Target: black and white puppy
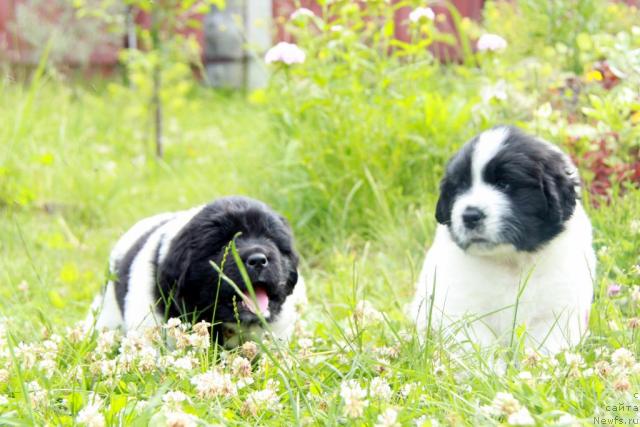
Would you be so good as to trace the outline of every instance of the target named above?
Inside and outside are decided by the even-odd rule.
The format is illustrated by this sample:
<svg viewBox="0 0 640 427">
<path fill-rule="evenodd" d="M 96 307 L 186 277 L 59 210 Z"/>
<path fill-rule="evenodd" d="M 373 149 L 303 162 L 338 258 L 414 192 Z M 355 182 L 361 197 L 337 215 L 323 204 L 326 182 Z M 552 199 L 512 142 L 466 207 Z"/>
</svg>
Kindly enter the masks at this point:
<svg viewBox="0 0 640 427">
<path fill-rule="evenodd" d="M 586 331 L 593 289 L 596 260 L 592 245 L 592 231 L 590 222 L 580 202 L 578 173 L 570 159 L 554 145 L 512 127 L 495 127 L 480 134 L 464 145 L 448 164 L 441 185 L 436 210 L 438 225 L 434 241 L 426 256 L 410 311 L 420 331 L 426 329 L 430 314 L 432 327 L 441 327 L 455 336 L 459 342 L 474 342 L 486 347 L 495 343 L 508 343 L 514 326 L 525 325 L 527 344 L 548 353 L 554 353 L 578 343 Z"/>
<path fill-rule="evenodd" d="M 293 330 L 297 315 L 296 306 L 306 301 L 305 283 L 298 273 L 298 256 L 294 248 L 292 232 L 286 220 L 262 202 L 243 197 L 225 197 L 208 204 L 185 211 L 161 214 L 139 221 L 120 238 L 111 252 L 109 266 L 112 277 L 101 294 L 94 301 L 88 323 L 95 323 L 96 329 L 121 327 L 128 330 L 162 324 L 166 318 L 181 317 L 194 322 L 204 320 L 213 323 L 213 337 L 229 348 L 240 344 L 244 334 L 254 337 L 262 331 L 259 313 L 268 322 L 274 335 L 280 338 L 288 338 Z M 229 248 L 230 243 L 238 233 L 235 243 L 253 286 L 255 299 L 251 295 Z M 240 288 L 242 296 L 216 272 L 211 262 L 223 267 L 223 273 Z"/>
</svg>

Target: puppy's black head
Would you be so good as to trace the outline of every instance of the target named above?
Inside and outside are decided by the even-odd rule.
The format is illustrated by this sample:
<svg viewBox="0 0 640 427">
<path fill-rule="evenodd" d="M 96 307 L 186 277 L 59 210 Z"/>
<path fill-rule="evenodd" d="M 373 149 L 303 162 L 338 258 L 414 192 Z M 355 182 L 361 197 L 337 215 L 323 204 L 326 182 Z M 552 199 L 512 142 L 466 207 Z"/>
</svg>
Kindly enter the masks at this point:
<svg viewBox="0 0 640 427">
<path fill-rule="evenodd" d="M 228 197 L 217 200 L 203 208 L 176 236 L 158 270 L 158 298 L 166 303 L 165 307 L 171 317 L 186 315 L 196 319 L 217 323 L 229 322 L 252 323 L 258 322 L 258 311 L 269 321 L 277 317 L 287 296 L 291 294 L 298 279 L 298 256 L 294 250 L 292 232 L 286 220 L 263 203 L 245 197 Z M 240 234 L 235 240 L 236 247 L 254 289 L 255 299 L 251 295 L 231 252 L 230 243 L 239 232 Z M 245 296 L 244 300 L 215 270 L 211 262 L 221 267 L 225 275 L 235 283 Z"/>
<path fill-rule="evenodd" d="M 436 219 L 447 226 L 454 241 L 463 249 L 479 254 L 494 252 L 497 247 L 512 247 L 519 251 L 535 251 L 559 234 L 575 209 L 579 184 L 575 168 L 567 157 L 556 147 L 535 137 L 528 135 L 513 127 L 497 127 L 482 133 L 467 143 L 450 161 L 441 184 L 440 196 L 436 209 Z"/>
</svg>

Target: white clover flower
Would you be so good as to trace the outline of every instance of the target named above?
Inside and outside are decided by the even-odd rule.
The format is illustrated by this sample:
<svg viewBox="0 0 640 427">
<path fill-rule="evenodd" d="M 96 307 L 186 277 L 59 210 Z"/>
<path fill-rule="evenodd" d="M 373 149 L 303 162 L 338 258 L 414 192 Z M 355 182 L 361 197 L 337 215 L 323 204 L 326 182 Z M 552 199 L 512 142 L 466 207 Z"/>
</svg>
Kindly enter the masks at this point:
<svg viewBox="0 0 640 427">
<path fill-rule="evenodd" d="M 343 381 L 341 385 L 340 395 L 344 401 L 344 414 L 351 418 L 357 418 L 362 416 L 364 409 L 368 406 L 368 402 L 365 398 L 366 396 L 366 392 L 357 381 L 352 379 L 352 380 Z"/>
<path fill-rule="evenodd" d="M 65 335 L 69 342 L 76 344 L 83 340 L 87 331 L 88 326 L 83 323 L 84 322 L 80 322 L 74 326 L 65 328 Z"/>
<path fill-rule="evenodd" d="M 10 377 L 10 373 L 7 369 L 1 368 L 0 371 L 0 385 L 5 383 L 8 382 L 8 381 Z"/>
<path fill-rule="evenodd" d="M 204 321 L 201 321 L 192 326 L 192 331 L 195 333 L 201 336 L 209 338 L 210 334 L 209 333 L 209 329 L 212 323 Z"/>
<path fill-rule="evenodd" d="M 630 223 L 630 229 L 631 233 L 635 235 L 640 234 L 640 220 L 632 220 Z"/>
<path fill-rule="evenodd" d="M 38 364 L 38 368 L 43 371 L 46 378 L 50 379 L 55 374 L 57 366 L 57 364 L 54 360 L 46 358 L 48 359 L 46 359 L 41 360 Z"/>
<path fill-rule="evenodd" d="M 391 347 L 385 346 L 381 347 L 374 348 L 374 351 L 378 356 L 391 359 L 395 359 L 399 356 L 400 352 L 400 350 L 398 346 Z"/>
<path fill-rule="evenodd" d="M 195 416 L 179 411 L 170 411 L 165 413 L 166 423 L 166 427 L 195 427 L 197 424 L 197 419 Z"/>
<path fill-rule="evenodd" d="M 172 367 L 178 370 L 186 371 L 190 371 L 194 369 L 198 364 L 198 360 L 190 355 L 185 355 L 185 356 L 177 358 L 173 361 Z"/>
<path fill-rule="evenodd" d="M 501 101 L 505 101 L 508 99 L 508 95 L 507 91 L 508 87 L 506 80 L 500 80 L 493 85 L 483 87 L 481 91 L 481 97 L 484 103 L 487 103 L 494 99 Z"/>
<path fill-rule="evenodd" d="M 365 326 L 379 322 L 383 320 L 383 316 L 369 301 L 365 300 L 360 300 L 356 305 L 353 315 L 357 323 L 359 323 L 361 326 Z"/>
<path fill-rule="evenodd" d="M 148 373 L 154 371 L 157 367 L 158 357 L 156 349 L 150 346 L 146 346 L 139 351 L 137 361 L 136 367 L 142 372 Z"/>
<path fill-rule="evenodd" d="M 2 394 L 0 394 L 0 407 L 8 405 L 9 401 L 9 400 L 6 395 Z"/>
<path fill-rule="evenodd" d="M 521 408 L 520 402 L 510 393 L 504 392 L 498 392 L 494 398 L 490 406 L 494 415 L 501 416 L 508 416 L 519 411 Z"/>
<path fill-rule="evenodd" d="M 190 346 L 199 349 L 205 349 L 209 348 L 211 342 L 208 333 L 206 335 L 202 335 L 197 333 L 192 334 L 188 335 L 188 342 Z"/>
<path fill-rule="evenodd" d="M 411 382 L 413 383 L 407 383 L 402 386 L 400 390 L 400 395 L 404 398 L 406 399 L 416 387 L 416 383 Z"/>
<path fill-rule="evenodd" d="M 530 367 L 537 366 L 540 362 L 542 359 L 541 355 L 538 352 L 531 348 L 526 348 L 524 352 L 525 356 L 522 362 L 524 366 Z"/>
<path fill-rule="evenodd" d="M 119 331 L 115 330 L 106 330 L 102 331 L 98 337 L 97 341 L 96 352 L 102 354 L 110 352 L 116 344 L 119 338 Z"/>
<path fill-rule="evenodd" d="M 612 353 L 611 358 L 612 363 L 616 366 L 622 368 L 628 368 L 634 365 L 635 361 L 634 354 L 629 350 L 625 348 L 619 348 Z"/>
<path fill-rule="evenodd" d="M 507 421 L 509 425 L 516 426 L 528 426 L 536 424 L 534 420 L 527 409 L 523 407 L 517 411 L 509 415 Z"/>
<path fill-rule="evenodd" d="M 242 410 L 244 413 L 256 416 L 260 410 L 267 411 L 277 411 L 281 407 L 276 385 L 274 381 L 269 381 L 264 389 L 255 391 L 249 394 L 244 402 Z"/>
<path fill-rule="evenodd" d="M 616 391 L 623 392 L 630 390 L 631 386 L 631 384 L 627 377 L 622 376 L 624 377 L 619 378 L 614 382 L 613 386 Z"/>
<path fill-rule="evenodd" d="M 576 369 L 584 366 L 585 363 L 583 357 L 579 354 L 575 353 L 565 352 L 565 361 L 568 366 L 572 369 Z"/>
<path fill-rule="evenodd" d="M 379 377 L 376 377 L 371 381 L 369 390 L 370 392 L 370 396 L 379 399 L 386 401 L 390 399 L 393 393 L 387 381 L 383 378 Z"/>
<path fill-rule="evenodd" d="M 99 400 L 95 402 L 87 405 L 81 410 L 79 412 L 76 418 L 76 422 L 80 424 L 85 425 L 89 427 L 105 427 L 105 420 L 104 415 L 100 412 L 100 408 L 103 403 Z"/>
<path fill-rule="evenodd" d="M 196 387 L 197 394 L 202 398 L 228 397 L 237 395 L 237 388 L 231 379 L 230 375 L 221 373 L 219 370 L 215 369 L 195 376 L 191 379 L 191 383 Z"/>
<path fill-rule="evenodd" d="M 330 31 L 332 32 L 339 33 L 344 31 L 344 26 L 338 24 L 330 26 Z"/>
<path fill-rule="evenodd" d="M 521 380 L 528 381 L 533 379 L 533 377 L 530 371 L 521 371 L 517 376 L 517 378 Z"/>
<path fill-rule="evenodd" d="M 636 303 L 640 303 L 640 286 L 634 285 L 632 288 L 631 294 L 630 296 L 632 301 Z"/>
<path fill-rule="evenodd" d="M 29 394 L 29 398 L 31 402 L 34 407 L 40 407 L 46 404 L 47 398 L 47 394 L 46 390 L 42 389 L 42 388 L 38 382 L 34 380 L 28 383 L 27 387 Z"/>
<path fill-rule="evenodd" d="M 24 367 L 26 370 L 33 368 L 37 360 L 37 356 L 38 352 L 36 346 L 33 344 L 29 344 L 22 342 L 20 342 L 15 350 L 16 357 L 21 360 Z"/>
<path fill-rule="evenodd" d="M 377 417 L 377 422 L 374 427 L 400 427 L 401 425 L 397 420 L 398 415 L 397 411 L 393 408 L 388 408 Z"/>
<path fill-rule="evenodd" d="M 306 53 L 293 43 L 280 42 L 269 49 L 265 55 L 265 62 L 268 64 L 279 62 L 289 65 L 304 62 L 306 58 Z"/>
<path fill-rule="evenodd" d="M 246 378 L 251 377 L 252 373 L 251 362 L 246 358 L 241 356 L 237 356 L 232 360 L 231 365 L 231 370 L 234 375 L 240 378 Z"/>
<path fill-rule="evenodd" d="M 418 7 L 410 12 L 409 16 L 409 20 L 413 23 L 417 23 L 424 19 L 432 21 L 435 19 L 435 13 L 431 8 L 427 7 Z"/>
<path fill-rule="evenodd" d="M 307 8 L 301 7 L 292 12 L 290 16 L 290 20 L 294 21 L 300 18 L 311 18 L 315 17 L 315 15 L 313 11 Z"/>
<path fill-rule="evenodd" d="M 162 396 L 162 400 L 165 404 L 171 408 L 178 408 L 183 401 L 188 401 L 188 396 L 184 393 L 180 391 L 168 391 Z"/>
<path fill-rule="evenodd" d="M 178 318 L 171 318 L 169 319 L 168 319 L 165 325 L 162 326 L 166 329 L 172 329 L 180 327 L 182 324 L 181 320 Z"/>
<path fill-rule="evenodd" d="M 258 352 L 258 347 L 256 343 L 252 341 L 247 341 L 241 346 L 240 350 L 241 354 L 247 358 L 247 359 L 251 360 L 257 356 Z"/>
<path fill-rule="evenodd" d="M 303 349 L 308 349 L 312 348 L 314 343 L 312 339 L 306 338 L 300 338 L 298 341 L 298 345 Z"/>
<path fill-rule="evenodd" d="M 499 51 L 504 50 L 507 46 L 507 41 L 499 35 L 493 34 L 484 34 L 478 39 L 477 43 L 477 47 L 478 51 Z"/>
</svg>

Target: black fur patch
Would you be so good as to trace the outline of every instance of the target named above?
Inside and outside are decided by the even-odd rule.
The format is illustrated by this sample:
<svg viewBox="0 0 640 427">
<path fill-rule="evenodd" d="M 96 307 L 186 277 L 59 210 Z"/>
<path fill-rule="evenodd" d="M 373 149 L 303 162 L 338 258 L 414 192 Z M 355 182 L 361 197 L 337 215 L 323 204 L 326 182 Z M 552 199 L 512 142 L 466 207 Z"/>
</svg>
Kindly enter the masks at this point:
<svg viewBox="0 0 640 427">
<path fill-rule="evenodd" d="M 286 298 L 292 293 L 297 281 L 298 256 L 294 250 L 292 232 L 286 220 L 261 202 L 243 197 L 228 197 L 217 200 L 206 206 L 187 223 L 173 240 L 166 256 L 158 267 L 158 283 L 156 294 L 160 311 L 172 317 L 185 317 L 190 321 L 206 320 L 214 324 L 214 336 L 218 334 L 218 341 L 222 343 L 221 322 L 256 323 L 258 318 L 248 311 L 239 310 L 241 300 L 234 289 L 222 279 L 212 266 L 211 261 L 222 267 L 224 272 L 243 292 L 247 287 L 228 247 L 235 235 L 241 233 L 235 243 L 243 262 L 249 254 L 259 251 L 265 254 L 269 260 L 268 266 L 259 271 L 247 270 L 254 288 L 259 286 L 266 290 L 270 300 L 269 307 L 272 317 L 279 313 Z"/>
</svg>

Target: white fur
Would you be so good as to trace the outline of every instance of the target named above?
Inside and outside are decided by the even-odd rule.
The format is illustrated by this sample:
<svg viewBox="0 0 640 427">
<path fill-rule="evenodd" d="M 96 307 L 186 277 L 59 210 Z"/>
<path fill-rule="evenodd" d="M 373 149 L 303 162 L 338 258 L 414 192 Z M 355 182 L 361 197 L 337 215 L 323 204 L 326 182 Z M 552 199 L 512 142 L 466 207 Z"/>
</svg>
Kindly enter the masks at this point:
<svg viewBox="0 0 640 427">
<path fill-rule="evenodd" d="M 497 343 L 510 344 L 514 326 L 525 325 L 527 344 L 552 354 L 579 343 L 586 331 L 588 315 L 593 294 L 596 260 L 592 245 L 592 231 L 590 222 L 578 199 L 573 215 L 565 224 L 565 230 L 538 251 L 532 253 L 516 251 L 512 245 L 503 244 L 492 247 L 474 243 L 464 252 L 454 241 L 446 226 L 439 224 L 433 243 L 426 256 L 417 285 L 416 293 L 410 307 L 410 314 L 422 335 L 427 327 L 431 312 L 431 327 L 454 336 L 460 342 L 477 343 L 484 347 Z M 508 213 L 510 200 L 496 189 L 482 181 L 482 168 L 499 150 L 508 133 L 492 130 L 481 135 L 472 155 L 472 185 L 468 191 L 457 197 L 451 213 L 452 229 L 459 241 L 475 237 L 493 238 L 497 236 L 502 217 Z M 461 215 L 467 206 L 478 206 L 488 214 L 480 236 L 474 236 L 475 231 L 467 231 L 462 224 Z"/>
<path fill-rule="evenodd" d="M 485 182 L 482 178 L 483 171 L 487 163 L 500 151 L 509 132 L 507 128 L 495 128 L 482 133 L 479 138 L 474 148 L 472 159 L 472 185 L 466 192 L 458 197 L 453 205 L 451 217 L 452 229 L 459 241 L 465 243 L 474 238 L 484 238 L 490 242 L 498 240 L 504 217 L 510 213 L 510 201 L 503 193 Z M 462 215 L 467 207 L 474 207 L 483 211 L 486 216 L 481 229 L 468 230 L 464 225 Z M 472 253 L 477 250 L 486 251 L 485 244 L 472 243 L 469 249 Z M 502 249 L 500 248 L 492 248 L 493 251 Z"/>
<path fill-rule="evenodd" d="M 103 290 L 94 300 L 85 323 L 86 328 L 105 329 L 123 328 L 125 330 L 143 329 L 150 326 L 159 325 L 165 317 L 158 309 L 154 294 L 155 278 L 152 273 L 156 248 L 160 247 L 158 261 L 163 262 L 171 243 L 181 230 L 204 206 L 200 206 L 186 211 L 161 214 L 139 221 L 120 238 L 111 252 L 109 264 L 111 274 L 114 274 L 116 264 L 124 258 L 131 247 L 145 234 L 160 224 L 158 228 L 151 233 L 131 264 L 129 288 L 125 298 L 124 313 L 122 313 L 116 299 L 114 282 L 110 279 Z M 298 315 L 297 307 L 307 302 L 304 278 L 300 275 L 299 280 L 293 292 L 283 304 L 281 314 L 269 325 L 275 337 L 286 340 L 291 337 Z M 241 335 L 261 336 L 262 332 L 259 326 L 246 331 L 237 331 L 237 325 L 228 325 L 238 335 L 224 344 L 229 347 L 237 345 Z"/>
</svg>

